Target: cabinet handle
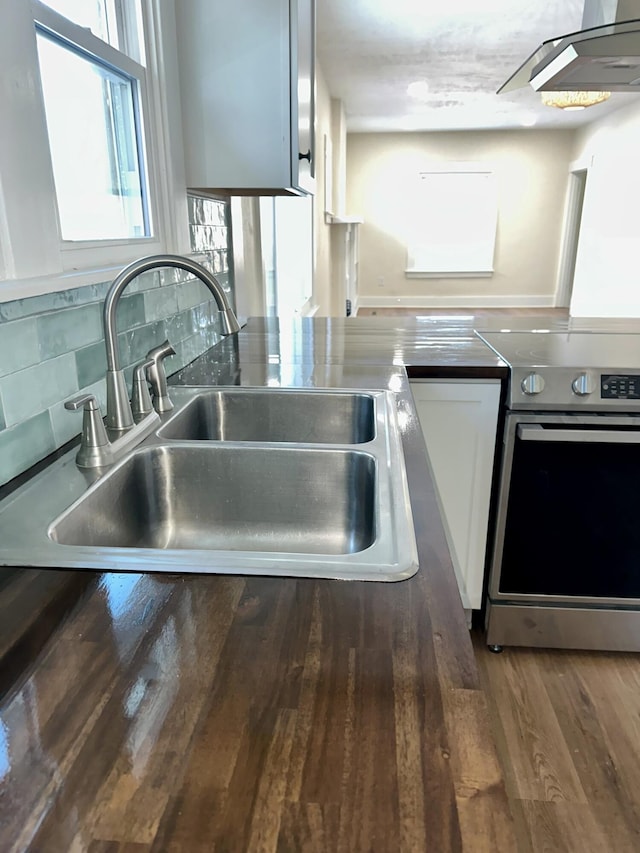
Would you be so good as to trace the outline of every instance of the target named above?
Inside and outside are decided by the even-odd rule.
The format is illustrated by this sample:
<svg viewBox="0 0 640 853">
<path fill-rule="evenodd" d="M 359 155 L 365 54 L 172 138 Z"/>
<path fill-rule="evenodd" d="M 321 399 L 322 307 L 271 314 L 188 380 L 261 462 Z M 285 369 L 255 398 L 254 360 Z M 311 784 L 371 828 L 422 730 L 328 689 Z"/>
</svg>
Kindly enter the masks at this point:
<svg viewBox="0 0 640 853">
<path fill-rule="evenodd" d="M 298 158 L 299 156 L 299 160 L 304 160 L 306 159 L 311 165 L 311 149 L 309 149 L 305 154 L 299 153 Z"/>
</svg>

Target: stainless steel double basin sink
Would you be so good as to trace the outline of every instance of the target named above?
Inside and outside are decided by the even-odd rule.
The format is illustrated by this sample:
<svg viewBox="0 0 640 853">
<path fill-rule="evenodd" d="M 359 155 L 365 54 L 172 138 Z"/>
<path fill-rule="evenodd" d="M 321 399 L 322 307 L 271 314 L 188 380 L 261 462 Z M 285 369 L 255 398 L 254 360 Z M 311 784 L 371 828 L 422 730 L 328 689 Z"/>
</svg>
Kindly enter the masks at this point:
<svg viewBox="0 0 640 853">
<path fill-rule="evenodd" d="M 171 388 L 176 409 L 163 417 L 159 429 L 112 467 L 89 473 L 75 467 L 75 451 L 55 462 L 0 504 L 0 564 L 112 570 L 251 574 L 390 581 L 406 579 L 417 571 L 416 549 L 394 395 L 389 391 L 247 388 L 178 388 Z"/>
</svg>

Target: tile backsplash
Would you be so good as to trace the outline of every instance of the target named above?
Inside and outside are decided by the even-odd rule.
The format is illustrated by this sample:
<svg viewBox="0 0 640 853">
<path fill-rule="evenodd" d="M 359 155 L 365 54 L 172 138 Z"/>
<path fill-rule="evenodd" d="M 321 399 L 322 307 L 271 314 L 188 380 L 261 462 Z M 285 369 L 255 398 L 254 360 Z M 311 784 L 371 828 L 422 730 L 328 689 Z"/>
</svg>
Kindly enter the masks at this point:
<svg viewBox="0 0 640 853">
<path fill-rule="evenodd" d="M 112 279 L 102 283 L 0 304 L 0 485 L 4 484 L 79 433 L 83 414 L 65 411 L 64 401 L 82 392 L 94 393 L 104 409 L 106 360 L 102 322 L 102 306 Z M 177 353 L 166 360 L 167 374 L 174 372 L 192 361 L 221 339 L 217 308 L 204 284 L 181 270 L 167 268 L 144 273 L 132 282 L 120 300 L 117 319 L 119 350 L 129 385 L 134 365 L 142 360 L 150 348 L 169 338 Z M 192 252 L 206 252 L 204 264 L 213 271 L 234 305 L 232 277 L 230 271 L 230 239 L 225 202 L 189 196 L 189 222 Z"/>
</svg>

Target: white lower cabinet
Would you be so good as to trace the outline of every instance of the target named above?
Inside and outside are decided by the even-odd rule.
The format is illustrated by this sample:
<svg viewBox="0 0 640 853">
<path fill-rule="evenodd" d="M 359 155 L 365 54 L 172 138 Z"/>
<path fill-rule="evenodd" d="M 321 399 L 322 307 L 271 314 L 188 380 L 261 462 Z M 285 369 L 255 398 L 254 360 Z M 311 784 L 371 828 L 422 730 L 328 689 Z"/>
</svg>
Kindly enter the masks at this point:
<svg viewBox="0 0 640 853">
<path fill-rule="evenodd" d="M 465 609 L 477 609 L 481 606 L 490 499 L 500 393 L 500 380 L 413 379 L 410 384 L 426 445 L 429 463 L 435 483 L 452 559 Z"/>
</svg>

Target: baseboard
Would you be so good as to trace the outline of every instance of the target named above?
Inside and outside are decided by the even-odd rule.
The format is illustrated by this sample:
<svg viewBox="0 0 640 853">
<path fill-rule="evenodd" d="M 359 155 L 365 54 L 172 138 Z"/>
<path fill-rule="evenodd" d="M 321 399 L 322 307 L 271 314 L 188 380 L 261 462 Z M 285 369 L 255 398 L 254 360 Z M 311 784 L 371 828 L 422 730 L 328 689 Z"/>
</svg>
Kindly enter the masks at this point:
<svg viewBox="0 0 640 853">
<path fill-rule="evenodd" d="M 358 303 L 358 308 L 395 307 L 420 308 L 488 308 L 555 307 L 555 296 L 524 295 L 486 296 L 412 296 L 391 297 L 359 296 Z"/>
</svg>

